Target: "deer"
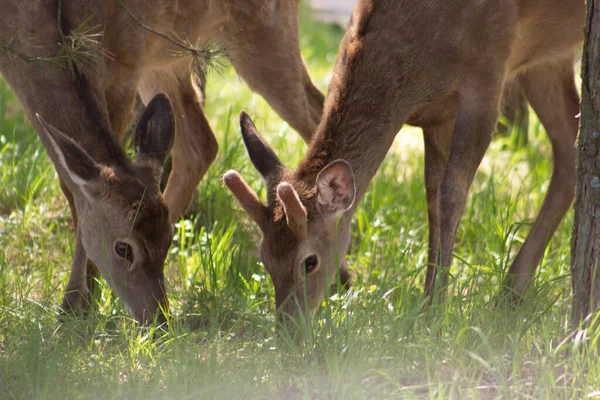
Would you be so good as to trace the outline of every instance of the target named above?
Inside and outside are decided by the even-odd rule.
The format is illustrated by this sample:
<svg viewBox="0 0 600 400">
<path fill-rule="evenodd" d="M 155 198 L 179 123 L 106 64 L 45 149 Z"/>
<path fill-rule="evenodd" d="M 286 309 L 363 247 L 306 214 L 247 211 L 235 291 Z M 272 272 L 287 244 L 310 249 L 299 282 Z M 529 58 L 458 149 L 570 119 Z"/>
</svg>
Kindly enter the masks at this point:
<svg viewBox="0 0 600 400">
<path fill-rule="evenodd" d="M 276 112 L 308 142 L 321 118 L 324 97 L 311 80 L 301 57 L 298 41 L 299 0 L 201 0 L 182 2 L 158 0 L 58 1 L 44 0 L 33 2 L 7 0 L 0 3 L 0 73 L 16 94 L 56 168 L 61 188 L 68 202 L 75 230 L 75 245 L 70 277 L 61 308 L 70 313 L 87 313 L 99 272 L 139 322 L 166 321 L 168 304 L 164 280 L 164 264 L 173 234 L 173 225 L 185 212 L 199 182 L 217 155 L 218 145 L 203 110 L 202 83 L 194 72 L 196 58 L 186 55 L 201 52 L 194 47 L 182 57 L 181 50 L 197 39 L 199 44 L 217 42 L 223 47 L 237 72 L 253 90 L 263 96 Z M 134 133 L 135 161 L 128 158 L 122 148 L 126 132 L 134 117 L 134 103 L 138 94 L 146 106 Z M 167 154 L 172 156 L 172 168 L 164 193 L 158 185 Z M 68 54 L 70 47 L 83 48 L 82 54 Z"/>
<path fill-rule="evenodd" d="M 240 115 L 241 132 L 250 160 L 266 184 L 267 204 L 263 203 L 235 169 L 224 173 L 223 180 L 242 208 L 260 228 L 259 255 L 274 284 L 276 309 L 281 317 L 312 316 L 324 297 L 325 288 L 334 281 L 337 273 L 348 275 L 345 257 L 349 244 L 352 216 L 397 134 L 405 123 L 423 128 L 425 168 L 424 175 L 428 214 L 428 258 L 424 283 L 426 296 L 439 305 L 447 295 L 449 274 L 456 234 L 471 183 L 488 146 L 501 108 L 503 89 L 509 85 L 519 85 L 544 126 L 552 144 L 554 165 L 551 180 L 541 208 L 527 238 L 508 271 L 503 289 L 511 301 L 518 301 L 531 283 L 547 243 L 572 203 L 575 184 L 575 143 L 578 127 L 579 98 L 574 79 L 574 55 L 583 38 L 585 3 L 580 0 L 447 1 L 443 0 L 359 0 L 355 7 L 337 57 L 321 121 L 306 153 L 295 170 L 288 169 L 260 135 L 247 113 Z"/>
</svg>

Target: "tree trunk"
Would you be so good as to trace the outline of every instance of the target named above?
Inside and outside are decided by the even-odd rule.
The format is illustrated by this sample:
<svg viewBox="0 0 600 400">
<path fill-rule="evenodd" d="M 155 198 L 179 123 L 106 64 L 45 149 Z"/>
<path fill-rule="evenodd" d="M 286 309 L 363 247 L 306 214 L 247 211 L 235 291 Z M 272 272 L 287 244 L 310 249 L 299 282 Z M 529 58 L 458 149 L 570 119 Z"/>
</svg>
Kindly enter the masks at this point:
<svg viewBox="0 0 600 400">
<path fill-rule="evenodd" d="M 572 240 L 571 266 L 573 290 L 573 306 L 572 323 L 575 327 L 592 312 L 600 310 L 600 271 L 597 267 L 600 263 L 600 96 L 600 0 L 588 0 L 588 16 L 585 29 L 585 40 L 582 65 L 582 85 L 581 126 L 577 146 L 577 184 L 575 202 L 575 216 Z"/>
</svg>

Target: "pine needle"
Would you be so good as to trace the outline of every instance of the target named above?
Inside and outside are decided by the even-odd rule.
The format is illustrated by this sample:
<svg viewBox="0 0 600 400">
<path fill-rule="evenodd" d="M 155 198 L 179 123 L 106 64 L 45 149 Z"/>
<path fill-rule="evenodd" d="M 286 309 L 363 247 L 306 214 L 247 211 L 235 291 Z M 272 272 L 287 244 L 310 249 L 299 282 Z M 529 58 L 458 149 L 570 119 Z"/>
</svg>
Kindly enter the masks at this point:
<svg viewBox="0 0 600 400">
<path fill-rule="evenodd" d="M 71 75 L 75 76 L 76 70 L 86 76 L 91 68 L 92 69 L 100 54 L 112 60 L 112 54 L 102 47 L 101 40 L 103 33 L 99 24 L 88 28 L 91 17 L 87 17 L 64 38 L 61 44 L 61 48 L 57 57 L 65 59 L 66 67 Z"/>
<path fill-rule="evenodd" d="M 179 37 L 174 38 L 145 24 L 130 11 L 122 0 L 119 0 L 119 4 L 136 23 L 142 28 L 170 42 L 182 50 L 173 50 L 169 53 L 174 57 L 192 57 L 192 70 L 195 75 L 201 77 L 205 76 L 209 70 L 214 70 L 220 74 L 225 67 L 228 58 L 226 49 L 220 43 L 213 41 L 206 41 L 201 43 L 199 39 L 194 43 L 187 39 L 183 39 Z"/>
<path fill-rule="evenodd" d="M 87 17 L 67 35 L 62 37 L 62 41 L 56 56 L 52 57 L 43 57 L 31 56 L 17 49 L 16 43 L 16 33 L 12 34 L 0 43 L 0 51 L 5 51 L 28 62 L 42 62 L 49 63 L 68 70 L 70 75 L 74 77 L 77 71 L 87 76 L 89 70 L 93 68 L 95 62 L 100 55 L 113 60 L 112 54 L 101 46 L 101 39 L 103 34 L 100 25 L 88 26 L 92 17 Z"/>
</svg>

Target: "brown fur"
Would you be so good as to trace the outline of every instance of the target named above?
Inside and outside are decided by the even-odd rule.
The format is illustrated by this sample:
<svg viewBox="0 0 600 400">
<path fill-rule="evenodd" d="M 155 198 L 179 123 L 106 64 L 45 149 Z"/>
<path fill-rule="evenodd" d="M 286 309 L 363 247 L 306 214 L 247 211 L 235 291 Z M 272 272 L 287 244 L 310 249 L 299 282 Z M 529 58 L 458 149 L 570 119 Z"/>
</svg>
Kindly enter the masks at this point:
<svg viewBox="0 0 600 400">
<path fill-rule="evenodd" d="M 313 310 L 322 300 L 323 287 L 330 283 L 337 268 L 342 268 L 349 237 L 349 227 L 353 212 L 403 124 L 410 123 L 423 128 L 425 144 L 425 173 L 429 218 L 429 262 L 426 280 L 426 294 L 433 295 L 436 286 L 441 290 L 446 287 L 455 236 L 471 182 L 488 145 L 498 117 L 504 85 L 517 79 L 547 131 L 553 144 L 554 172 L 545 201 L 528 238 L 509 271 L 507 285 L 513 296 L 518 297 L 531 281 L 547 241 L 571 204 L 575 180 L 574 143 L 577 132 L 578 97 L 575 88 L 573 68 L 574 52 L 582 40 L 585 9 L 583 0 L 508 0 L 504 1 L 390 0 L 358 0 L 348 31 L 342 42 L 325 104 L 324 114 L 308 152 L 295 171 L 282 171 L 279 176 L 294 187 L 308 213 L 308 239 L 300 240 L 286 232 L 285 219 L 277 218 L 284 211 L 271 197 L 264 211 L 267 216 L 260 247 L 262 259 L 273 279 L 278 300 L 293 294 Z M 343 215 L 337 226 L 329 220 L 313 193 L 320 172 L 337 159 L 347 160 L 354 174 L 357 201 Z M 298 272 L 302 258 L 311 252 L 323 260 L 319 270 L 304 277 Z M 302 294 L 305 284 L 308 288 L 308 299 Z M 269 191 L 279 182 L 269 181 Z M 440 285 L 435 285 L 439 270 Z"/>
<path fill-rule="evenodd" d="M 165 291 L 162 285 L 164 259 L 171 240 L 173 222 L 184 213 L 200 180 L 215 157 L 218 146 L 204 113 L 197 79 L 192 74 L 190 57 L 173 57 L 173 52 L 182 50 L 166 40 L 140 27 L 116 0 L 62 2 L 60 22 L 57 0 L 27 2 L 9 0 L 1 3 L 0 44 L 11 38 L 11 49 L 0 49 L 0 71 L 20 100 L 54 161 L 77 228 L 77 241 L 71 277 L 63 305 L 69 309 L 85 309 L 89 289 L 86 257 L 93 259 L 103 274 L 140 320 L 149 319 L 159 303 L 166 307 Z M 312 136 L 322 113 L 323 96 L 312 83 L 300 56 L 298 41 L 298 0 L 122 0 L 127 8 L 146 25 L 170 36 L 201 42 L 217 42 L 224 46 L 240 76 L 307 140 Z M 174 165 L 163 197 L 155 183 L 162 166 L 141 160 L 135 164 L 127 159 L 119 144 L 132 120 L 135 97 L 138 92 L 146 105 L 159 93 L 166 93 L 173 107 L 177 130 L 171 152 Z M 40 60 L 58 55 L 61 33 L 67 35 L 83 21 L 99 35 L 101 47 L 93 64 L 73 74 L 53 63 Z M 94 183 L 83 188 L 73 177 L 71 167 L 86 174 L 86 168 L 60 166 L 60 150 L 55 151 L 50 133 L 54 128 L 76 142 L 80 148 L 72 155 L 85 165 L 95 165 L 103 171 Z M 114 257 L 112 246 L 115 238 L 135 240 L 140 250 L 145 277 L 124 275 L 125 268 Z M 34 62 L 21 59 L 12 50 L 40 59 Z M 35 118 L 36 112 L 49 122 L 45 126 Z M 147 304 L 142 305 L 145 296 L 155 296 Z"/>
</svg>

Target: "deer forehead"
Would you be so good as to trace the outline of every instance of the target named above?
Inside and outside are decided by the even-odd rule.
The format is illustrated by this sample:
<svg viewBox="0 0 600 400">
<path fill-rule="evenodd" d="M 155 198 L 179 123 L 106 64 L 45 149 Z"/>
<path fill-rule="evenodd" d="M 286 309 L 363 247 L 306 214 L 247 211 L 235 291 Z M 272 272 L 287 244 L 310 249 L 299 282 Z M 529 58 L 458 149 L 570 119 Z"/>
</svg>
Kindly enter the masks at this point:
<svg viewBox="0 0 600 400">
<path fill-rule="evenodd" d="M 279 270 L 292 270 L 295 266 L 300 265 L 303 259 L 309 255 L 320 252 L 323 246 L 323 238 L 321 234 L 323 230 L 318 228 L 313 230 L 313 235 L 308 238 L 300 241 L 295 234 L 290 230 L 284 220 L 271 224 L 271 229 L 267 229 L 261 242 L 261 256 L 267 267 Z M 309 223 L 309 226 L 314 224 Z"/>
<path fill-rule="evenodd" d="M 101 201 L 109 204 L 112 206 L 117 206 L 119 210 L 123 210 L 129 214 L 133 209 L 137 213 L 141 207 L 164 214 L 162 209 L 166 209 L 166 204 L 162 198 L 158 187 L 155 183 L 145 182 L 137 177 L 130 174 L 123 174 L 113 173 L 110 178 L 105 180 L 104 192 Z"/>
</svg>

